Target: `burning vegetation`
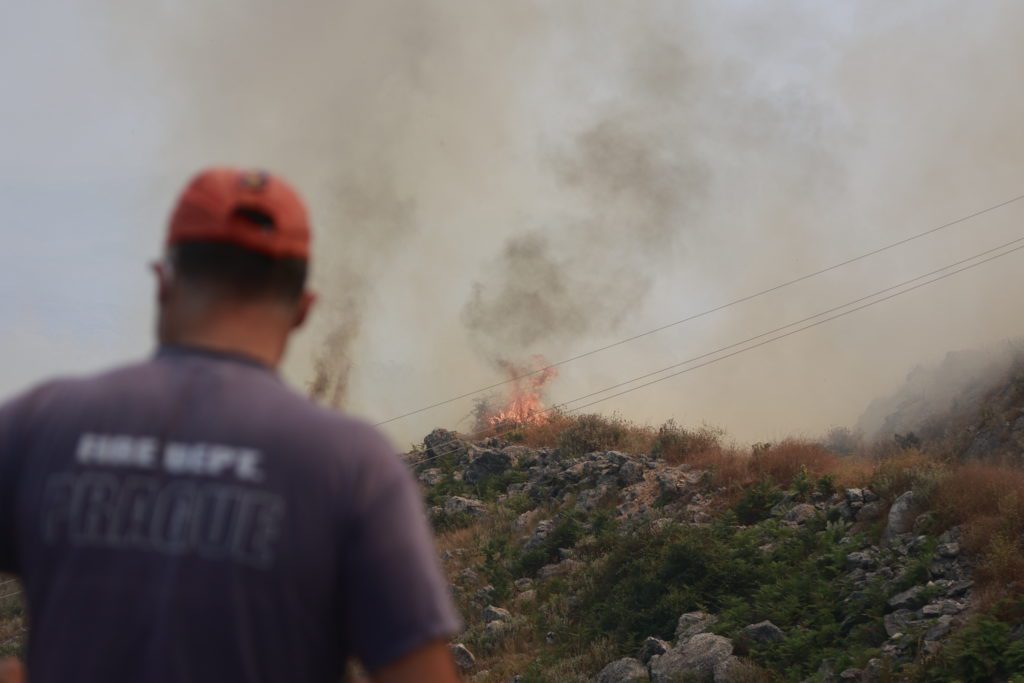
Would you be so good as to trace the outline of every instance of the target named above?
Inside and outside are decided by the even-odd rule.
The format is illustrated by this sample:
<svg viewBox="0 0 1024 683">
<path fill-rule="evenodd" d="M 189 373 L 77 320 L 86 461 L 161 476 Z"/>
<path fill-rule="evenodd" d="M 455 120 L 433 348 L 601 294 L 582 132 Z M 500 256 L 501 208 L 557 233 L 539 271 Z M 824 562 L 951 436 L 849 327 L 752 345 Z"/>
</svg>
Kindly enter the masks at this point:
<svg viewBox="0 0 1024 683">
<path fill-rule="evenodd" d="M 557 375 L 557 369 L 549 364 L 543 356 L 534 355 L 528 363 L 522 364 L 500 359 L 498 364 L 509 380 L 509 387 L 503 399 L 491 397 L 479 401 L 474 412 L 478 430 L 499 429 L 526 425 L 543 424 L 551 419 L 552 410 L 544 406 L 544 398 L 547 387 Z"/>
</svg>

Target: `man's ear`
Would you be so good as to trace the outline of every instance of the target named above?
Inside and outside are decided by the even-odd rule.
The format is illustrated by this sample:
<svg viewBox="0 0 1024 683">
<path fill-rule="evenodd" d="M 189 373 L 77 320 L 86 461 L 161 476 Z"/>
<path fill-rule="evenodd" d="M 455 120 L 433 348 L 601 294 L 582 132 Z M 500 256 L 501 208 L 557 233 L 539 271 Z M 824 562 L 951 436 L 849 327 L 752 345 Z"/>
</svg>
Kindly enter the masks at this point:
<svg viewBox="0 0 1024 683">
<path fill-rule="evenodd" d="M 310 312 L 317 300 L 317 295 L 313 292 L 309 290 L 305 290 L 300 297 L 293 320 L 292 329 L 299 329 L 306 321 Z"/>
<path fill-rule="evenodd" d="M 157 300 L 161 305 L 166 304 L 170 297 L 173 274 L 172 268 L 169 262 L 165 259 L 161 259 L 150 264 L 150 268 L 157 280 Z"/>
</svg>

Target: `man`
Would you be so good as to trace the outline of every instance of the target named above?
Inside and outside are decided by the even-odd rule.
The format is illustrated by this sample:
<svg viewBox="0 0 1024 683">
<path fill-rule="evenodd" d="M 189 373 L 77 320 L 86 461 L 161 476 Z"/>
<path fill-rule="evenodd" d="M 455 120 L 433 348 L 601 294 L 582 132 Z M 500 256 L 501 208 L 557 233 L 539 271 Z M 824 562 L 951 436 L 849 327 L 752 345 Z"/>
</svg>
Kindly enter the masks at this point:
<svg viewBox="0 0 1024 683">
<path fill-rule="evenodd" d="M 457 679 L 445 639 L 460 628 L 437 560 L 414 481 L 384 439 L 370 426 L 320 408 L 286 387 L 275 373 L 290 334 L 303 323 L 314 300 L 305 285 L 310 239 L 306 212 L 297 194 L 280 178 L 219 167 L 199 174 L 185 189 L 171 217 L 165 257 L 156 267 L 160 349 L 152 359 L 93 377 L 50 382 L 0 408 L 0 570 L 22 577 L 29 618 L 27 669 L 31 683 L 261 681 L 337 683 L 350 656 L 360 659 L 376 683 L 451 683 Z"/>
</svg>

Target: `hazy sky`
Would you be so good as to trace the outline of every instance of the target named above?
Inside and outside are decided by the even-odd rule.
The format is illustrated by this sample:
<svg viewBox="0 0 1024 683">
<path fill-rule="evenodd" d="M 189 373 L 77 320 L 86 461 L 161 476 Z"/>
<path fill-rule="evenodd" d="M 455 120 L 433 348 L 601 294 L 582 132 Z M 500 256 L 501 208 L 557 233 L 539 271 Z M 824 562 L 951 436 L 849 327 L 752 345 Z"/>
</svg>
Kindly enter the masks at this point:
<svg viewBox="0 0 1024 683">
<path fill-rule="evenodd" d="M 89 371 L 150 352 L 153 309 L 146 262 L 157 254 L 167 210 L 188 173 L 209 162 L 257 164 L 281 170 L 307 193 L 318 232 L 315 278 L 325 306 L 290 354 L 284 373 L 300 387 L 310 380 L 315 359 L 343 355 L 351 364 L 349 408 L 376 420 L 490 383 L 499 377 L 496 360 L 522 361 L 539 352 L 555 360 L 696 312 L 1024 193 L 1024 96 L 1020 92 L 1024 6 L 1015 2 L 643 2 L 585 1 L 481 3 L 454 0 L 279 3 L 41 2 L 7 3 L 0 26 L 0 190 L 5 248 L 0 254 L 0 314 L 4 322 L 0 391 L 5 396 L 56 373 Z M 871 398 L 894 388 L 914 364 L 1024 332 L 1015 299 L 1024 278 L 1017 255 L 879 307 L 600 406 L 639 420 L 719 423 L 744 440 L 852 424 Z M 879 258 L 567 367 L 550 391 L 562 401 L 727 344 L 1019 236 L 1024 207 L 1017 205 Z M 395 440 L 407 444 L 435 426 L 455 425 L 473 407 L 465 401 L 393 426 Z M 325 348 L 325 338 L 340 329 L 344 340 Z"/>
</svg>

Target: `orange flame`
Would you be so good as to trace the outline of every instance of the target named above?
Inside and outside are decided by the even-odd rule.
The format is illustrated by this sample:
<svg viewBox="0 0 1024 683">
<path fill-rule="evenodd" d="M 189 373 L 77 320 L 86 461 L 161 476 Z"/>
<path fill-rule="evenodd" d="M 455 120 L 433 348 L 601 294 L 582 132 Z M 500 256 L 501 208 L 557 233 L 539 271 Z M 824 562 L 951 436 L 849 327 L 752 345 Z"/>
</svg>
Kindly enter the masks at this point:
<svg viewBox="0 0 1024 683">
<path fill-rule="evenodd" d="M 544 390 L 548 383 L 557 376 L 557 368 L 551 367 L 543 356 L 537 355 L 532 358 L 530 365 L 519 365 L 506 361 L 499 361 L 502 367 L 512 381 L 508 399 L 502 409 L 488 418 L 488 423 L 492 426 L 507 425 L 538 424 L 546 422 L 550 419 L 550 415 L 543 405 Z"/>
</svg>

